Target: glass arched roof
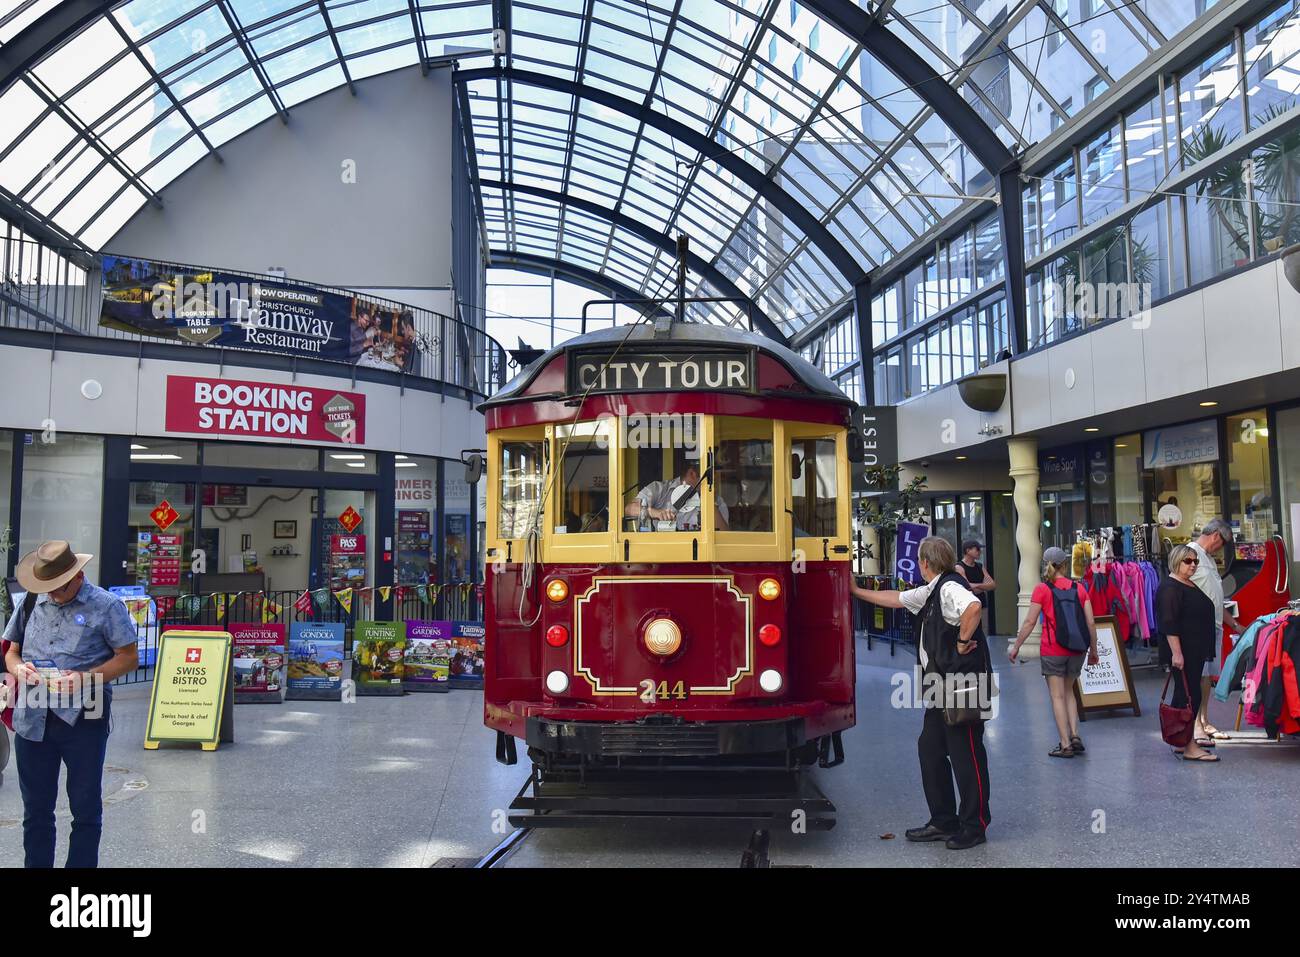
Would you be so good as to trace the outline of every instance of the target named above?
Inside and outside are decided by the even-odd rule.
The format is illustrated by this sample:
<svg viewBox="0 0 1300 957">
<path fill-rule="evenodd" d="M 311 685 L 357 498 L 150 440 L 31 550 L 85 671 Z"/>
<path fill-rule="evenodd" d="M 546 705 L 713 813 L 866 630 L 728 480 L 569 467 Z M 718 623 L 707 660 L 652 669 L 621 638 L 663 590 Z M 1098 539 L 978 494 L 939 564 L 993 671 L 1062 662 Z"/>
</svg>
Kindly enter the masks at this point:
<svg viewBox="0 0 1300 957">
<path fill-rule="evenodd" d="M 168 183 L 238 134 L 334 87 L 425 60 L 456 57 L 461 72 L 499 65 L 508 72 L 465 80 L 488 238 L 492 248 L 550 257 L 605 274 L 650 296 L 665 295 L 673 285 L 672 253 L 617 224 L 622 216 L 670 237 L 686 231 L 696 252 L 723 273 L 790 334 L 822 316 L 852 292 L 822 236 L 812 236 L 735 170 L 704 154 L 693 137 L 706 137 L 790 196 L 864 272 L 883 265 L 941 224 L 969 194 L 991 190 L 993 179 L 918 90 L 823 15 L 849 0 L 447 0 L 420 3 L 391 0 L 128 0 L 69 38 L 0 95 L 0 200 L 93 250 L 105 244 L 143 204 L 159 200 Z M 1046 137 L 1194 20 L 1213 0 L 865 0 L 859 5 L 925 61 L 1013 152 Z M 0 0 L 0 47 L 59 4 L 51 0 Z M 489 53 L 496 26 L 509 29 L 505 56 Z M 580 94 L 591 89 L 618 98 L 618 109 Z M 573 206 L 574 199 L 599 205 L 612 219 Z M 675 136 L 657 118 L 682 124 Z M 527 73 L 564 82 L 530 82 Z M 1052 71 L 1038 68 L 1053 53 Z"/>
</svg>

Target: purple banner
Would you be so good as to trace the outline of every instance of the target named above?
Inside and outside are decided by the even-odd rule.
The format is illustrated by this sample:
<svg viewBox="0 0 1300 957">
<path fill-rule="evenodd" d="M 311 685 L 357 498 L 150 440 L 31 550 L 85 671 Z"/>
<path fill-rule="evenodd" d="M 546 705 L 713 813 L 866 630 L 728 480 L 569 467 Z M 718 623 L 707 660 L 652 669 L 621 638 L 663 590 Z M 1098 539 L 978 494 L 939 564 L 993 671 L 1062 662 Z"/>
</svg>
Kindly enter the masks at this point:
<svg viewBox="0 0 1300 957">
<path fill-rule="evenodd" d="M 902 581 L 915 586 L 924 583 L 919 568 L 918 552 L 920 542 L 929 535 L 929 529 L 926 525 L 910 523 L 900 523 L 897 527 L 897 538 L 895 554 L 896 575 Z"/>
</svg>

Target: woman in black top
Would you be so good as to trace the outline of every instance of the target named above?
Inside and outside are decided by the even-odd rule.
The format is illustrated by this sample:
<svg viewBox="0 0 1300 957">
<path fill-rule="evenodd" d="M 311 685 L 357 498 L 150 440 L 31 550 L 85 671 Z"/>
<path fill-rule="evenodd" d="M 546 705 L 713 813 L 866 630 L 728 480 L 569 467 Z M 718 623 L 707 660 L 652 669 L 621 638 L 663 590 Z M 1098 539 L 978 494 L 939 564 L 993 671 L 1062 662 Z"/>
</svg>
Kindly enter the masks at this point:
<svg viewBox="0 0 1300 957">
<path fill-rule="evenodd" d="M 1175 691 L 1172 703 L 1174 707 L 1185 707 L 1188 703 L 1188 689 L 1193 715 L 1199 711 L 1201 695 L 1201 675 L 1205 664 L 1214 653 L 1216 610 L 1211 600 L 1191 580 L 1200 560 L 1195 551 L 1186 545 L 1179 545 L 1172 550 L 1169 561 L 1170 575 L 1163 580 L 1156 594 L 1156 601 L 1160 628 L 1170 646 L 1173 669 L 1182 673 L 1174 676 Z M 1185 760 L 1212 762 L 1218 760 L 1217 756 L 1201 747 L 1193 738 L 1184 751 L 1174 751 Z"/>
<path fill-rule="evenodd" d="M 967 540 L 962 545 L 962 559 L 955 565 L 955 570 L 966 579 L 971 590 L 980 601 L 982 608 L 982 625 L 986 635 L 990 634 L 988 612 L 988 593 L 996 588 L 996 582 L 980 561 L 982 546 L 977 540 Z"/>
</svg>

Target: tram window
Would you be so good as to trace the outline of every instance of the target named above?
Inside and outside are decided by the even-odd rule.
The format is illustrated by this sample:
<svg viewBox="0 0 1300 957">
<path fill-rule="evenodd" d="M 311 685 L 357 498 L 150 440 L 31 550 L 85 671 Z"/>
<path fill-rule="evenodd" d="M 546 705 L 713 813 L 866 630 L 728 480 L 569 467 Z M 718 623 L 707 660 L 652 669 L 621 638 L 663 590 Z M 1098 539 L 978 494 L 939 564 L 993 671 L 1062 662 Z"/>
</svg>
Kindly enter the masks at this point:
<svg viewBox="0 0 1300 957">
<path fill-rule="evenodd" d="M 719 416 L 716 420 L 716 443 L 717 447 L 715 485 L 719 518 L 725 506 L 729 519 L 726 527 L 718 521 L 717 528 L 744 532 L 771 532 L 773 528 L 773 422 L 766 420 Z"/>
<path fill-rule="evenodd" d="M 509 441 L 501 443 L 500 493 L 498 533 L 501 539 L 524 539 L 538 521 L 543 479 L 544 441 Z"/>
<path fill-rule="evenodd" d="M 833 438 L 799 439 L 792 442 L 792 495 L 795 537 L 837 537 L 837 475 L 836 442 Z"/>
<path fill-rule="evenodd" d="M 557 477 L 561 485 L 555 511 L 555 534 L 569 534 L 607 532 L 609 528 L 609 444 L 606 421 L 596 421 L 556 427 L 556 448 L 560 465 Z"/>
<path fill-rule="evenodd" d="M 707 484 L 702 478 L 702 437 L 700 416 L 674 413 L 629 415 L 624 421 L 624 526 L 626 531 L 698 531 L 700 524 L 700 497 Z M 718 527 L 726 528 L 725 506 L 718 507 Z"/>
</svg>

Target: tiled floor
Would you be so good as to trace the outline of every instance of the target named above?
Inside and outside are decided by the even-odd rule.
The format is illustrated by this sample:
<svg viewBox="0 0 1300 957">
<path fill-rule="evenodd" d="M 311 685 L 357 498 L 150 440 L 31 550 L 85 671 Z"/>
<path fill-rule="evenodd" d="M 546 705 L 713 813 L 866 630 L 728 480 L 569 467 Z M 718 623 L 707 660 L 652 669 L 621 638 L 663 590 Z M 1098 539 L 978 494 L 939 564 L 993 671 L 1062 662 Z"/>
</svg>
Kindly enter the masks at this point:
<svg viewBox="0 0 1300 957">
<path fill-rule="evenodd" d="M 1137 673 L 1144 717 L 1095 717 L 1082 727 L 1089 753 L 1068 762 L 1046 756 L 1056 737 L 1036 663 L 1001 667 L 1001 715 L 987 727 L 993 820 L 989 844 L 963 853 L 903 841 L 902 832 L 926 819 L 914 752 L 920 714 L 890 706 L 891 677 L 912 665 L 906 648 L 893 657 L 859 642 L 859 724 L 844 736 L 848 760 L 839 768 L 818 772 L 818 783 L 839 808 L 838 825 L 829 833 L 773 833 L 772 863 L 831 866 L 1294 865 L 1300 834 L 1295 795 L 1300 792 L 1300 744 L 1249 740 L 1222 743 L 1218 765 L 1190 765 L 1174 760 L 1160 739 L 1155 714 L 1160 678 L 1152 672 Z M 210 753 L 176 747 L 147 753 L 141 746 L 148 686 L 119 689 L 105 779 L 104 865 L 124 866 L 421 866 L 443 858 L 477 858 L 499 843 L 502 815 L 527 773 L 523 767 L 502 768 L 493 759 L 493 736 L 481 724 L 481 694 L 469 691 L 390 698 L 360 698 L 355 705 L 309 702 L 237 707 L 235 744 Z M 749 827 L 654 825 L 535 831 L 507 861 L 512 866 L 736 866 L 749 837 Z M 0 856 L 9 866 L 21 862 L 21 802 L 12 766 L 0 791 Z M 1229 730 L 1236 709 L 1216 705 L 1213 720 Z M 60 812 L 61 835 L 66 839 L 67 816 Z"/>
</svg>

